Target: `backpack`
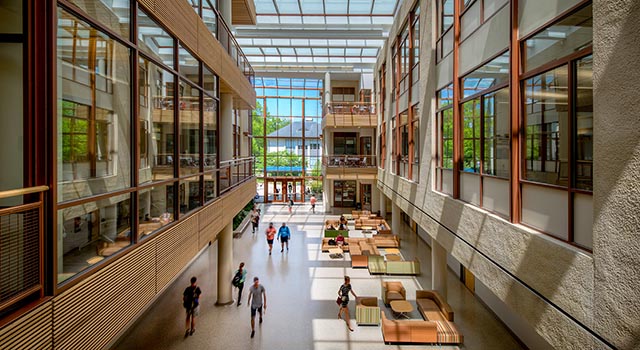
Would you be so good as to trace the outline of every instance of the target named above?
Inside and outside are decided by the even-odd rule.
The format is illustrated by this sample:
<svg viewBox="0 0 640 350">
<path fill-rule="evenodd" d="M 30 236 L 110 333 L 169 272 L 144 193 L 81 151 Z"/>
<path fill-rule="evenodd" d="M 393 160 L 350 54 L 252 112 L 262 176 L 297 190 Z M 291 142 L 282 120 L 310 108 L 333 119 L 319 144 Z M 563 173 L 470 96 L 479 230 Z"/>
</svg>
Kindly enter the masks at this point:
<svg viewBox="0 0 640 350">
<path fill-rule="evenodd" d="M 334 246 L 337 245 L 336 241 L 333 239 L 329 239 L 328 241 L 328 245 Z"/>
<path fill-rule="evenodd" d="M 197 286 L 195 287 L 187 287 L 185 290 L 184 294 L 185 298 L 184 299 L 183 306 L 187 309 L 191 310 L 195 308 L 199 305 L 198 294 L 198 288 Z"/>
<path fill-rule="evenodd" d="M 234 287 L 238 287 L 240 285 L 242 278 L 242 271 L 239 271 L 238 269 L 238 271 L 235 275 L 232 280 L 232 284 Z"/>
</svg>

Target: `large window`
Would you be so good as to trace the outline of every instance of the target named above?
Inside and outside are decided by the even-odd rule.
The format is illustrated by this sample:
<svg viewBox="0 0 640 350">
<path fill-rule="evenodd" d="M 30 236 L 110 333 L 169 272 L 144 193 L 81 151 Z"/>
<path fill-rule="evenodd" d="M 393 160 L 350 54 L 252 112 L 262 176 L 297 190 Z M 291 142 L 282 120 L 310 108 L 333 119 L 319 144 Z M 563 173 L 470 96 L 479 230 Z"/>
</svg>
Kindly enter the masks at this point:
<svg viewBox="0 0 640 350">
<path fill-rule="evenodd" d="M 587 4 L 538 32 L 522 42 L 524 57 L 524 73 L 521 79 L 523 110 L 522 166 L 522 223 L 539 229 L 551 235 L 587 248 L 592 246 L 592 221 L 593 203 L 591 195 L 593 180 L 593 131 L 592 24 L 592 4 Z M 541 221 L 540 216 L 531 213 L 541 213 L 554 219 Z M 539 199 L 543 196 L 553 199 L 543 204 Z"/>
<path fill-rule="evenodd" d="M 453 181 L 452 175 L 453 165 L 453 149 L 454 145 L 453 134 L 453 85 L 451 84 L 437 92 L 437 107 L 435 133 L 435 137 L 437 141 L 436 150 L 436 190 L 446 193 L 451 194 Z"/>
<path fill-rule="evenodd" d="M 217 172 L 218 81 L 216 76 L 193 54 L 181 46 L 177 46 L 179 56 L 174 64 L 176 40 L 139 8 L 136 21 L 129 21 L 129 0 L 115 4 L 99 1 L 92 7 L 78 1 L 79 11 L 86 11 L 86 20 L 80 19 L 65 10 L 65 3 L 58 8 L 57 39 L 58 78 L 57 141 L 58 196 L 55 208 L 57 215 L 57 282 L 66 281 L 96 264 L 100 264 L 124 249 L 161 230 L 168 224 L 195 210 L 218 195 Z M 137 23 L 137 45 L 130 44 L 131 23 Z M 99 30 L 96 20 L 112 30 L 108 35 Z M 131 67 L 131 58 L 137 49 L 137 67 Z M 131 97 L 135 94 L 139 106 L 131 107 Z"/>
<path fill-rule="evenodd" d="M 130 186 L 131 131 L 130 72 L 130 51 L 126 47 L 61 9 L 58 13 L 58 77 L 62 87 L 58 91 L 58 128 L 59 132 L 58 141 L 59 156 L 58 163 L 58 198 L 61 202 L 124 189 Z M 101 184 L 90 186 L 88 181 Z"/>
<path fill-rule="evenodd" d="M 252 153 L 256 158 L 255 174 L 261 179 L 263 184 L 257 189 L 259 201 L 282 201 L 287 199 L 282 193 L 276 193 L 275 181 L 294 182 L 300 184 L 292 187 L 293 193 L 286 192 L 296 201 L 306 200 L 312 191 L 318 197 L 318 191 L 323 191 L 315 185 L 313 189 L 309 184 L 321 183 L 322 149 L 321 145 L 322 101 L 323 81 L 319 79 L 285 78 L 260 77 L 256 80 L 257 106 L 252 115 Z M 356 138 L 351 139 L 344 138 L 335 145 L 336 151 L 342 154 L 356 154 Z M 354 88 L 346 87 L 334 87 L 334 97 L 342 101 L 355 99 Z M 266 177 L 278 179 L 272 181 Z"/>
</svg>

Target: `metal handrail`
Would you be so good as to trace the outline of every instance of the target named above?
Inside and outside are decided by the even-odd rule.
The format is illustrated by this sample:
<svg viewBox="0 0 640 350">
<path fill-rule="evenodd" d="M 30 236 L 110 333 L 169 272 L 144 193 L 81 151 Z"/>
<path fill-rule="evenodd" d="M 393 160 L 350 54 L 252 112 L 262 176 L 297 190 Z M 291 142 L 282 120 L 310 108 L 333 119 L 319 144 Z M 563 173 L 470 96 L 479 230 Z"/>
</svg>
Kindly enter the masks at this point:
<svg viewBox="0 0 640 350">
<path fill-rule="evenodd" d="M 34 186 L 34 187 L 15 189 L 0 192 L 0 199 L 13 197 L 30 194 L 43 192 L 49 190 L 49 186 Z"/>
<path fill-rule="evenodd" d="M 330 114 L 341 114 L 365 116 L 369 117 L 376 114 L 376 103 L 362 102 L 326 102 L 323 108 L 323 116 Z"/>
</svg>

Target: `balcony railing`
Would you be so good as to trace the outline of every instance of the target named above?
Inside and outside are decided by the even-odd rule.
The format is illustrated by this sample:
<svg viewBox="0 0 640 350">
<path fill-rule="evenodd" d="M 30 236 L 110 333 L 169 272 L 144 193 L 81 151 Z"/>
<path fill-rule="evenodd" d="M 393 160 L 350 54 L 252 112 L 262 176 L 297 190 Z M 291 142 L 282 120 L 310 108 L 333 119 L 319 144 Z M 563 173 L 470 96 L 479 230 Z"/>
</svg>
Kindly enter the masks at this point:
<svg viewBox="0 0 640 350">
<path fill-rule="evenodd" d="M 368 128 L 375 127 L 377 123 L 376 105 L 372 103 L 348 102 L 332 102 L 324 105 L 322 125 L 323 128 L 330 127 L 363 127 Z"/>
<path fill-rule="evenodd" d="M 245 158 L 223 161 L 220 162 L 219 175 L 219 188 L 221 194 L 225 192 L 234 186 L 245 181 L 253 176 L 254 157 Z"/>
<path fill-rule="evenodd" d="M 221 19 L 222 17 L 216 10 L 216 14 L 218 18 L 218 22 L 220 24 L 217 37 L 219 41 L 251 84 L 253 87 L 255 80 L 255 73 L 248 60 L 225 22 Z"/>
<path fill-rule="evenodd" d="M 0 210 L 0 245 L 2 249 L 1 257 L 2 257 L 0 276 L 0 311 L 36 294 L 40 295 L 43 287 L 42 269 L 43 211 L 44 193 L 48 190 L 47 186 L 34 187 L 0 192 L 0 202 L 3 206 Z"/>
<path fill-rule="evenodd" d="M 377 159 L 375 155 L 327 155 L 323 157 L 323 166 L 331 168 L 373 168 L 377 167 Z"/>
<path fill-rule="evenodd" d="M 323 112 L 323 116 L 330 114 L 340 115 L 363 116 L 369 117 L 376 115 L 376 103 L 350 102 L 330 102 L 325 104 Z"/>
</svg>

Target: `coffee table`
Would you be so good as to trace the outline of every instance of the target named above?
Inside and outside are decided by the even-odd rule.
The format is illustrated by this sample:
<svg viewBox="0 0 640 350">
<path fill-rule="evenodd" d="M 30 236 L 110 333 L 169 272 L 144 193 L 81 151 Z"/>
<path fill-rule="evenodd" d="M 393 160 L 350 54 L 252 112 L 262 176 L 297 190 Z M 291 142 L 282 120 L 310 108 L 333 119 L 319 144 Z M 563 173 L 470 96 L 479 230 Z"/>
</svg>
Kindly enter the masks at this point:
<svg viewBox="0 0 640 350">
<path fill-rule="evenodd" d="M 400 255 L 394 254 L 386 254 L 385 257 L 387 261 L 402 261 L 402 259 Z"/>
<path fill-rule="evenodd" d="M 341 248 L 337 247 L 335 248 L 329 248 L 329 256 L 333 259 L 342 258 L 343 256 L 343 252 Z"/>
<path fill-rule="evenodd" d="M 410 318 L 406 314 L 413 311 L 413 307 L 408 301 L 404 300 L 394 300 L 390 302 L 391 309 L 398 317 L 402 316 L 406 318 Z"/>
<path fill-rule="evenodd" d="M 371 233 L 371 230 L 374 228 L 370 226 L 362 226 L 362 233 Z"/>
</svg>

